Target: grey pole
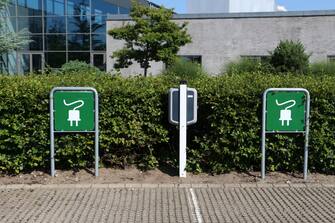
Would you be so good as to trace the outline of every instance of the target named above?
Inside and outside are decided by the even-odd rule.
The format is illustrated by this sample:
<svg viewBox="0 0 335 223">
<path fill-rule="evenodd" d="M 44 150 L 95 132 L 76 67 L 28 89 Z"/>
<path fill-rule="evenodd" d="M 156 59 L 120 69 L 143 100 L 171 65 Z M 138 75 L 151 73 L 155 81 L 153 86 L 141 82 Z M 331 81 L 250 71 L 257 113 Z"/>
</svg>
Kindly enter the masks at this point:
<svg viewBox="0 0 335 223">
<path fill-rule="evenodd" d="M 307 106 L 306 111 L 306 126 L 305 139 L 304 156 L 304 178 L 305 182 L 307 180 L 308 170 L 308 153 L 309 135 L 309 131 L 310 123 L 309 125 L 310 113 L 310 95 L 308 91 L 307 90 L 305 91 L 306 93 Z"/>
<path fill-rule="evenodd" d="M 95 175 L 96 177 L 99 176 L 99 120 L 98 116 L 99 112 L 99 107 L 98 94 L 96 90 L 94 90 L 95 96 Z"/>
<path fill-rule="evenodd" d="M 262 136 L 261 147 L 262 153 L 261 170 L 261 177 L 264 181 L 265 177 L 265 166 L 266 152 L 265 148 L 266 140 L 266 132 L 265 128 L 266 122 L 266 96 L 268 92 L 268 90 L 266 90 L 263 95 L 263 101 L 262 124 Z"/>
<path fill-rule="evenodd" d="M 51 176 L 54 177 L 55 175 L 55 164 L 54 155 L 55 157 L 54 150 L 54 117 L 53 100 L 53 95 L 54 91 L 52 90 L 50 94 L 50 129 L 50 153 L 51 171 Z"/>
</svg>

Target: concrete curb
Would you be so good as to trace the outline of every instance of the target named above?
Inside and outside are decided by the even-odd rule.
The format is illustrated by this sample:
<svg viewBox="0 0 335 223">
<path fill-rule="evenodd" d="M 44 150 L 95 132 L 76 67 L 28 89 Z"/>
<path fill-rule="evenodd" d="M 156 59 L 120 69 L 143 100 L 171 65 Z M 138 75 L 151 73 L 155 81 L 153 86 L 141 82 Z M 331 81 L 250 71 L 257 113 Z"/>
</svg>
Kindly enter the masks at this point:
<svg viewBox="0 0 335 223">
<path fill-rule="evenodd" d="M 9 189 L 17 190 L 20 189 L 28 190 L 31 189 L 97 189 L 101 188 L 104 189 L 108 188 L 112 189 L 116 188 L 123 189 L 136 188 L 134 189 L 141 188 L 187 188 L 223 188 L 227 189 L 234 188 L 243 188 L 241 189 L 250 188 L 321 188 L 334 188 L 335 184 L 320 184 L 312 183 L 308 184 L 308 183 L 304 184 L 300 183 L 294 184 L 295 183 L 287 184 L 281 184 L 259 183 L 253 183 L 231 184 L 146 184 L 128 184 L 130 183 L 125 184 L 119 183 L 121 184 L 114 184 L 50 184 L 46 185 L 38 184 L 20 184 L 4 185 L 0 185 L 0 190 Z"/>
</svg>

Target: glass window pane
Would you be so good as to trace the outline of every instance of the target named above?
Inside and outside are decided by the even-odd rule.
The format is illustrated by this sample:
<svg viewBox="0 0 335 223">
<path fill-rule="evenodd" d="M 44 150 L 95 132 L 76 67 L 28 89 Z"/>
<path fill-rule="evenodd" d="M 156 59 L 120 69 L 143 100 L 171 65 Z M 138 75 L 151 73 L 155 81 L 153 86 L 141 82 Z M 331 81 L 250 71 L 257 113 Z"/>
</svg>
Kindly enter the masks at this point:
<svg viewBox="0 0 335 223">
<path fill-rule="evenodd" d="M 33 41 L 31 42 L 30 42 L 28 47 L 25 48 L 25 50 L 39 51 L 43 50 L 43 39 L 42 35 L 31 35 L 30 38 Z"/>
<path fill-rule="evenodd" d="M 69 52 L 68 55 L 68 59 L 69 61 L 76 60 L 83 61 L 89 64 L 90 64 L 90 53 L 88 52 Z"/>
<path fill-rule="evenodd" d="M 125 8 L 121 7 L 118 9 L 120 10 L 119 13 L 122 14 L 129 14 L 130 13 L 130 9 L 129 8 Z"/>
<path fill-rule="evenodd" d="M 90 33 L 90 17 L 86 16 L 75 16 L 71 17 L 68 17 L 68 33 Z"/>
<path fill-rule="evenodd" d="M 42 0 L 18 0 L 18 16 L 40 16 L 42 13 Z"/>
<path fill-rule="evenodd" d="M 8 7 L 9 11 L 8 10 L 9 16 L 16 16 L 16 5 L 15 7 L 16 3 L 16 0 L 13 0 L 9 1 Z"/>
<path fill-rule="evenodd" d="M 55 35 L 49 34 L 51 35 L 45 35 L 45 49 L 49 51 L 53 51 L 54 50 L 58 51 L 59 50 L 61 51 L 66 50 L 66 35 Z"/>
<path fill-rule="evenodd" d="M 33 72 L 36 73 L 41 73 L 42 71 L 42 55 L 40 54 L 33 54 L 31 55 L 32 59 L 32 62 L 31 67 Z"/>
<path fill-rule="evenodd" d="M 92 49 L 94 50 L 101 51 L 105 51 L 106 49 L 106 35 L 104 34 L 100 34 L 98 35 L 92 35 Z"/>
<path fill-rule="evenodd" d="M 95 15 L 97 16 L 92 16 L 92 20 L 91 24 L 92 28 L 92 33 L 106 33 L 106 16 Z"/>
<path fill-rule="evenodd" d="M 86 15 L 90 14 L 89 0 L 68 0 L 67 7 L 67 14 L 70 15 Z M 95 1 L 97 0 L 92 0 Z"/>
<path fill-rule="evenodd" d="M 93 64 L 94 66 L 99 68 L 100 70 L 105 71 L 106 69 L 106 67 L 105 54 L 94 54 L 93 57 Z"/>
<path fill-rule="evenodd" d="M 45 20 L 45 32 L 48 33 L 65 33 L 66 31 L 65 21 L 65 17 L 46 17 Z"/>
<path fill-rule="evenodd" d="M 92 14 L 98 15 L 105 14 L 118 14 L 118 7 L 115 5 L 106 1 L 107 0 L 102 0 L 96 1 L 98 0 L 93 0 L 92 3 Z"/>
<path fill-rule="evenodd" d="M 27 28 L 30 33 L 42 33 L 42 18 L 40 17 L 18 17 L 18 28 L 19 30 Z"/>
<path fill-rule="evenodd" d="M 59 16 L 65 15 L 65 1 L 63 0 L 44 0 L 45 14 L 48 15 L 61 15 Z"/>
<path fill-rule="evenodd" d="M 52 68 L 59 68 L 64 64 L 66 63 L 66 52 L 46 52 L 45 55 L 45 61 L 46 65 L 51 67 Z"/>
<path fill-rule="evenodd" d="M 1 25 L 0 24 L 1 31 L 6 32 L 16 32 L 16 17 L 0 17 L 0 21 Z"/>
<path fill-rule="evenodd" d="M 68 49 L 71 50 L 90 50 L 90 35 L 88 34 L 75 34 L 77 35 L 71 34 L 73 35 L 68 35 Z"/>
<path fill-rule="evenodd" d="M 22 74 L 29 73 L 30 73 L 30 54 L 21 54 L 19 57 L 19 73 L 24 73 Z"/>
<path fill-rule="evenodd" d="M 13 53 L 8 53 L 0 55 L 0 73 L 5 74 L 13 74 L 17 73 L 16 68 L 17 70 L 16 57 L 16 52 L 11 52 Z"/>
</svg>

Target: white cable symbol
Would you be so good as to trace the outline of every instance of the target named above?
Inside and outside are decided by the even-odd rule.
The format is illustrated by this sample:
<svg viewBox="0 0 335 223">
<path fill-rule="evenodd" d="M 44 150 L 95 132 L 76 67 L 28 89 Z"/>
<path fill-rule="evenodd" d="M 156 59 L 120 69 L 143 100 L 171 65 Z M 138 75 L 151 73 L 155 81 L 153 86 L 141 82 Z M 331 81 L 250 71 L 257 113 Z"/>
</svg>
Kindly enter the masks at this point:
<svg viewBox="0 0 335 223">
<path fill-rule="evenodd" d="M 76 109 L 82 108 L 80 107 L 84 106 L 84 101 L 82 100 L 78 100 L 71 103 L 66 103 L 65 99 L 64 98 L 63 102 L 65 106 L 70 106 L 79 103 L 81 104 L 75 107 L 71 110 L 68 111 L 68 119 L 67 119 L 70 123 L 71 128 L 73 126 L 73 122 L 75 122 L 75 125 L 78 126 L 78 122 L 81 121 L 80 116 L 80 111 Z"/>
<path fill-rule="evenodd" d="M 280 116 L 279 120 L 281 121 L 283 127 L 285 123 L 285 121 L 287 122 L 287 126 L 291 125 L 290 124 L 291 119 L 292 121 L 291 110 L 287 110 L 290 108 L 296 105 L 296 101 L 294 100 L 289 100 L 285 102 L 281 103 L 277 102 L 279 101 L 277 99 L 276 102 L 277 106 L 281 106 L 287 104 L 292 103 L 292 104 L 286 107 L 285 108 L 285 109 L 280 111 Z"/>
</svg>

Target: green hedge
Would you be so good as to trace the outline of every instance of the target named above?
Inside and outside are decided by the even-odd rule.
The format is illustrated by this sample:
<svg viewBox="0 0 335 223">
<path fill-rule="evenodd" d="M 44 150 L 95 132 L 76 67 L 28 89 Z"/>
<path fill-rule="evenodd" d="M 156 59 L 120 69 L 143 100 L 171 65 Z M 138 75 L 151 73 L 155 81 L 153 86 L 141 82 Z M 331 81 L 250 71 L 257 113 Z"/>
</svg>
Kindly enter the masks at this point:
<svg viewBox="0 0 335 223">
<path fill-rule="evenodd" d="M 178 131 L 176 127 L 169 124 L 167 118 L 167 92 L 170 87 L 177 87 L 178 83 L 164 77 L 148 78 L 129 78 L 113 77 L 109 75 L 83 74 L 73 73 L 66 75 L 32 76 L 14 77 L 0 76 L 0 172 L 16 173 L 38 169 L 49 170 L 49 91 L 56 86 L 90 86 L 98 89 L 100 102 L 100 146 L 101 164 L 105 166 L 122 167 L 136 164 L 139 168 L 148 169 L 158 167 L 176 167 L 178 162 Z M 188 171 L 219 173 L 235 170 L 260 170 L 261 95 L 268 87 L 303 87 L 311 92 L 311 128 L 309 169 L 313 171 L 335 173 L 335 77 L 327 76 L 317 77 L 253 73 L 249 74 L 214 77 L 206 77 L 190 82 L 189 86 L 197 88 L 199 96 L 198 123 L 188 128 Z M 267 167 L 270 170 L 301 171 L 303 164 L 303 135 L 274 135 L 268 138 L 267 149 Z M 56 167 L 67 169 L 92 167 L 94 162 L 93 153 L 93 135 L 75 135 L 65 134 L 56 136 Z"/>
</svg>

